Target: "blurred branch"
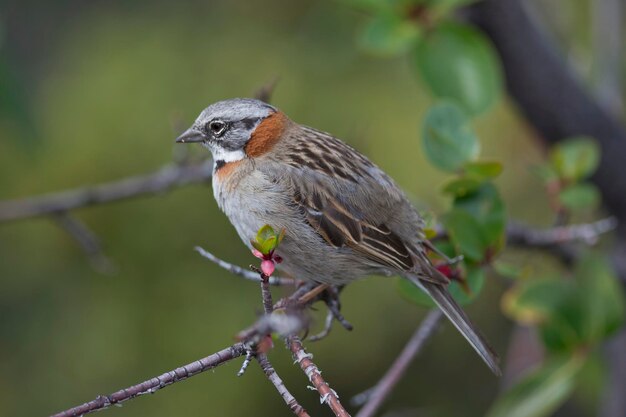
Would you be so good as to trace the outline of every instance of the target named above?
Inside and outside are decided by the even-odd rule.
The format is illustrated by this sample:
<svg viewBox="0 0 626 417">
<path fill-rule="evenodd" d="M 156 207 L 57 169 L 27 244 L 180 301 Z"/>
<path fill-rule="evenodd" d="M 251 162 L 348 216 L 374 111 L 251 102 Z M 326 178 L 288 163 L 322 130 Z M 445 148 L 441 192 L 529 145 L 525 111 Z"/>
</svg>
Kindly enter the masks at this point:
<svg viewBox="0 0 626 417">
<path fill-rule="evenodd" d="M 465 9 L 467 17 L 489 37 L 498 51 L 503 67 L 509 92 L 521 111 L 538 132 L 541 140 L 548 144 L 553 144 L 576 135 L 586 135 L 595 138 L 600 146 L 602 158 L 599 167 L 592 180 L 600 189 L 604 206 L 619 222 L 613 255 L 614 266 L 622 283 L 626 287 L 626 263 L 623 256 L 626 245 L 626 178 L 623 174 L 624 156 L 626 152 L 626 129 L 615 117 L 596 101 L 565 62 L 545 30 L 527 10 L 528 3 L 520 0 L 485 0 L 471 4 Z M 623 388 L 626 384 L 626 364 L 624 349 L 608 349 L 611 374 L 603 409 L 600 414 L 604 417 L 620 417 L 626 414 L 626 398 L 623 394 Z M 626 331 L 622 332 L 617 338 L 626 340 Z"/>
<path fill-rule="evenodd" d="M 109 203 L 117 201 L 141 196 L 159 194 L 171 189 L 191 184 L 206 182 L 212 178 L 212 160 L 207 160 L 200 164 L 174 166 L 170 165 L 161 168 L 153 173 L 125 178 L 118 181 L 87 187 L 39 196 L 0 202 L 0 223 L 65 212 L 82 207 Z"/>
<path fill-rule="evenodd" d="M 278 75 L 254 92 L 253 97 L 259 100 L 269 104 L 272 95 L 279 80 Z"/>
<path fill-rule="evenodd" d="M 358 413 L 356 417 L 373 417 L 388 396 L 400 380 L 414 359 L 419 353 L 427 341 L 438 327 L 443 315 L 441 309 L 435 309 L 430 311 L 410 339 L 400 354 L 379 382 L 372 388 L 354 397 L 352 402 L 358 405 L 365 404 Z"/>
<path fill-rule="evenodd" d="M 94 232 L 89 229 L 87 225 L 74 216 L 66 212 L 59 212 L 52 216 L 55 222 L 73 238 L 83 250 L 88 257 L 90 262 L 94 269 L 101 273 L 110 275 L 114 273 L 117 269 L 110 259 L 104 253 L 100 241 Z"/>
<path fill-rule="evenodd" d="M 579 242 L 590 246 L 596 244 L 601 235 L 605 234 L 613 230 L 617 227 L 617 221 L 613 216 L 590 223 L 558 226 L 544 229 L 538 229 L 516 222 L 509 222 L 506 232 L 507 238 L 507 244 L 514 246 L 531 249 L 545 250 L 550 252 L 556 256 L 563 262 L 568 265 L 573 263 L 579 257 L 579 251 L 572 245 Z"/>
<path fill-rule="evenodd" d="M 198 246 L 197 245 L 194 249 L 202 256 L 224 269 L 233 274 L 244 278 L 244 279 L 256 282 L 261 282 L 261 279 L 258 274 L 222 260 L 213 254 Z M 269 279 L 269 284 L 278 286 L 289 285 L 295 285 L 296 281 L 294 279 L 283 277 L 270 276 Z"/>
<path fill-rule="evenodd" d="M 171 189 L 191 184 L 206 182 L 211 179 L 213 163 L 210 159 L 201 163 L 191 164 L 166 165 L 153 173 L 125 178 L 118 181 L 45 195 L 5 201 L 0 201 L 0 223 L 65 212 L 86 206 L 103 204 L 146 195 L 159 194 Z M 256 91 L 253 97 L 268 103 L 278 82 L 277 76 Z"/>
<path fill-rule="evenodd" d="M 547 144 L 553 144 L 572 136 L 585 135 L 595 138 L 600 146 L 602 158 L 597 171 L 591 179 L 600 188 L 605 206 L 622 224 L 626 224 L 626 178 L 623 174 L 623 159 L 626 154 L 626 129 L 596 101 L 566 62 L 545 29 L 528 11 L 529 3 L 519 0 L 485 0 L 471 4 L 465 9 L 467 17 L 490 37 L 500 56 L 504 71 L 508 90 L 522 112 L 539 133 L 541 139 Z"/>
<path fill-rule="evenodd" d="M 567 264 L 573 262 L 578 256 L 578 251 L 571 244 L 580 243 L 591 246 L 597 243 L 601 236 L 617 228 L 618 222 L 615 217 L 609 217 L 595 222 L 560 226 L 541 229 L 514 221 L 508 221 L 506 232 L 506 239 L 508 245 L 530 249 L 547 250 L 554 254 Z M 436 234 L 430 241 L 434 241 L 447 238 L 448 234 L 443 225 L 436 225 Z"/>
<path fill-rule="evenodd" d="M 568 225 L 544 229 L 534 229 L 520 223 L 512 222 L 507 226 L 507 234 L 508 242 L 515 245 L 537 248 L 543 248 L 568 243 L 580 242 L 590 246 L 596 244 L 600 236 L 614 230 L 617 226 L 617 221 L 613 216 L 590 223 Z"/>
<path fill-rule="evenodd" d="M 594 78 L 596 86 L 596 92 L 598 97 L 614 116 L 620 115 L 624 109 L 622 94 L 622 70 L 623 24 L 624 8 L 622 0 L 595 0 L 590 2 L 592 20 L 593 66 Z"/>
<path fill-rule="evenodd" d="M 75 417 L 108 408 L 113 405 L 116 405 L 128 400 L 144 394 L 151 394 L 167 386 L 216 367 L 225 363 L 246 353 L 246 350 L 243 343 L 237 343 L 229 347 L 204 358 L 178 368 L 143 382 L 118 391 L 108 395 L 100 395 L 94 400 L 81 405 L 53 415 L 52 417 Z"/>
</svg>

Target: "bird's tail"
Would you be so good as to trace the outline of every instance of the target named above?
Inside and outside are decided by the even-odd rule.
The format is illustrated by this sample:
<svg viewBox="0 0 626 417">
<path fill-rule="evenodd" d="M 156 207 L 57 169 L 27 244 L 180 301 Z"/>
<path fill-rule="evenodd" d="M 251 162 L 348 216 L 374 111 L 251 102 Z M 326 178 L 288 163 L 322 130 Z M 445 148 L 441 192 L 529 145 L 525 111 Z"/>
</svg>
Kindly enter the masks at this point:
<svg viewBox="0 0 626 417">
<path fill-rule="evenodd" d="M 497 376 L 501 376 L 502 372 L 499 366 L 499 360 L 498 356 L 466 314 L 453 298 L 444 285 L 443 285 L 420 279 L 417 275 L 407 274 L 407 278 L 427 293 L 434 301 L 452 323 L 466 339 L 481 357 L 487 365 Z"/>
</svg>

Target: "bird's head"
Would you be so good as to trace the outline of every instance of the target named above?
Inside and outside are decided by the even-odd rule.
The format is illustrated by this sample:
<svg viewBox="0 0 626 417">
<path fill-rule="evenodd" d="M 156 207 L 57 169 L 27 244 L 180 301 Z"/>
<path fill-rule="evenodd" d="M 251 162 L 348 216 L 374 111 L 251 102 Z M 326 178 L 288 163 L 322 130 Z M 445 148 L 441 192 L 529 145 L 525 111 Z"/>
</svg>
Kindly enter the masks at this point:
<svg viewBox="0 0 626 417">
<path fill-rule="evenodd" d="M 257 157 L 270 150 L 279 138 L 285 127 L 287 118 L 284 114 L 271 105 L 255 99 L 242 99 L 238 98 L 216 102 L 202 111 L 191 127 L 176 139 L 176 143 L 187 143 L 196 142 L 200 143 L 211 151 L 216 164 L 233 162 L 248 157 Z"/>
</svg>

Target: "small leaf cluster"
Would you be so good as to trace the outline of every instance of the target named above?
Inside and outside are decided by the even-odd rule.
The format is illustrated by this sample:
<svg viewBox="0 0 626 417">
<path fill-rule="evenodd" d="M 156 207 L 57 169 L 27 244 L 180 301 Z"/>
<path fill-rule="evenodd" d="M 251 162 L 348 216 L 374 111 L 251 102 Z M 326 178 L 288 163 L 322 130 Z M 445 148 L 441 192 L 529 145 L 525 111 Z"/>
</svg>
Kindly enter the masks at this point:
<svg viewBox="0 0 626 417">
<path fill-rule="evenodd" d="M 269 225 L 264 225 L 259 229 L 255 238 L 250 240 L 250 242 L 253 248 L 253 255 L 262 260 L 261 265 L 261 270 L 265 275 L 270 276 L 274 273 L 275 265 L 282 262 L 282 258 L 274 252 L 285 237 L 285 229 L 281 229 L 281 231 L 277 232 Z"/>
<path fill-rule="evenodd" d="M 544 363 L 529 373 L 511 389 L 500 397 L 493 405 L 487 417 L 515 416 L 526 417 L 548 416 L 571 395 L 576 387 L 584 378 L 584 367 L 592 357 L 593 350 L 623 326 L 625 314 L 625 301 L 619 282 L 609 265 L 608 260 L 594 253 L 588 253 L 578 262 L 574 270 L 572 279 L 548 278 L 521 281 L 505 294 L 503 301 L 505 312 L 515 320 L 523 324 L 536 326 L 547 353 Z"/>
<path fill-rule="evenodd" d="M 546 352 L 546 359 L 541 365 L 529 373 L 511 389 L 498 398 L 487 415 L 493 417 L 509 416 L 536 417 L 548 416 L 560 406 L 585 379 L 585 371 L 599 345 L 624 325 L 626 306 L 624 295 L 608 259 L 588 250 L 576 262 L 570 276 L 518 279 L 502 299 L 505 313 L 520 324 L 535 326 Z M 575 137 L 555 145 L 550 151 L 548 161 L 534 170 L 543 179 L 554 210 L 561 220 L 574 211 L 594 207 L 599 201 L 599 194 L 594 185 L 586 181 L 597 169 L 600 159 L 600 153 L 597 145 L 590 137 Z"/>
<path fill-rule="evenodd" d="M 450 257 L 463 256 L 463 261 L 460 265 L 450 266 L 442 264 L 442 260 L 433 259 L 435 265 L 445 269 L 441 271 L 453 281 L 449 288 L 451 292 L 460 303 L 469 303 L 480 293 L 484 283 L 484 274 L 483 267 L 491 262 L 495 255 L 503 248 L 506 223 L 506 210 L 498 190 L 493 181 L 502 171 L 501 163 L 491 161 L 479 160 L 480 143 L 471 126 L 471 119 L 465 110 L 453 101 L 445 100 L 432 107 L 425 117 L 422 129 L 422 141 L 426 156 L 433 165 L 454 175 L 442 188 L 442 193 L 452 198 L 450 208 L 442 214 L 440 219 L 444 228 L 443 239 L 437 239 L 437 248 Z M 406 283 L 400 283 L 401 292 L 413 301 L 422 304 L 431 303 L 426 296 Z M 435 231 L 426 229 L 426 236 L 430 238 L 437 237 Z"/>
<path fill-rule="evenodd" d="M 503 297 L 504 312 L 520 324 L 535 326 L 547 353 L 545 361 L 498 398 L 487 413 L 487 417 L 547 417 L 560 406 L 585 379 L 584 375 L 596 348 L 624 324 L 625 308 L 624 295 L 606 258 L 584 250 L 570 274 L 555 278 L 524 279 L 517 267 L 493 259 L 504 247 L 506 222 L 505 207 L 494 181 L 501 173 L 503 167 L 497 162 L 480 160 L 480 143 L 471 126 L 472 118 L 483 114 L 497 103 L 504 89 L 501 65 L 492 44 L 478 29 L 454 19 L 454 10 L 473 0 L 342 0 L 368 14 L 368 20 L 359 35 L 358 44 L 363 50 L 381 56 L 407 55 L 413 71 L 438 101 L 426 114 L 422 127 L 422 143 L 426 155 L 432 165 L 454 176 L 442 187 L 442 193 L 450 197 L 450 207 L 439 218 L 440 226 L 433 220 L 425 233 L 443 254 L 451 258 L 462 254 L 463 262 L 451 265 L 436 254 L 431 254 L 433 265 L 452 280 L 449 290 L 461 304 L 471 302 L 480 292 L 485 280 L 484 269 L 489 264 L 497 271 L 515 279 L 513 287 Z M 567 224 L 571 214 L 598 207 L 600 192 L 589 180 L 600 164 L 601 157 L 597 144 L 589 137 L 574 137 L 553 146 L 546 162 L 534 170 L 544 182 L 550 204 L 560 225 Z M 400 292 L 416 304 L 431 306 L 432 302 L 409 282 L 399 281 Z"/>
<path fill-rule="evenodd" d="M 431 163 L 441 170 L 452 173 L 454 177 L 443 187 L 442 192 L 452 198 L 451 208 L 441 218 L 447 238 L 437 244 L 450 256 L 463 255 L 464 263 L 445 269 L 442 262 L 435 262 L 453 281 L 450 290 L 459 302 L 469 302 L 479 293 L 484 281 L 483 268 L 503 246 L 506 217 L 504 206 L 493 180 L 502 172 L 502 166 L 497 162 L 478 160 L 481 146 L 471 126 L 471 119 L 485 112 L 497 102 L 502 94 L 503 86 L 501 66 L 494 48 L 487 38 L 476 28 L 456 20 L 454 10 L 471 2 L 467 0 L 344 0 L 352 6 L 366 12 L 370 16 L 358 38 L 359 47 L 369 52 L 385 56 L 408 55 L 413 71 L 439 101 L 427 114 L 423 123 L 422 134 L 424 150 Z M 406 283 L 400 283 L 402 292 L 415 302 L 429 304 L 429 300 Z"/>
<path fill-rule="evenodd" d="M 600 152 L 597 143 L 591 138 L 583 136 L 568 139 L 554 146 L 551 150 L 548 162 L 535 168 L 535 172 L 543 180 L 550 197 L 553 209 L 557 212 L 570 212 L 587 209 L 592 209 L 598 206 L 600 199 L 600 193 L 595 185 L 586 180 L 597 170 L 600 162 Z"/>
<path fill-rule="evenodd" d="M 370 17 L 359 34 L 358 43 L 361 49 L 379 56 L 392 56 L 408 54 L 414 71 L 435 97 L 454 100 L 470 114 L 477 115 L 489 109 L 501 97 L 503 81 L 501 66 L 496 53 L 490 41 L 477 29 L 469 25 L 454 20 L 453 10 L 471 1 L 465 0 L 344 0 L 353 6 L 366 12 Z"/>
</svg>

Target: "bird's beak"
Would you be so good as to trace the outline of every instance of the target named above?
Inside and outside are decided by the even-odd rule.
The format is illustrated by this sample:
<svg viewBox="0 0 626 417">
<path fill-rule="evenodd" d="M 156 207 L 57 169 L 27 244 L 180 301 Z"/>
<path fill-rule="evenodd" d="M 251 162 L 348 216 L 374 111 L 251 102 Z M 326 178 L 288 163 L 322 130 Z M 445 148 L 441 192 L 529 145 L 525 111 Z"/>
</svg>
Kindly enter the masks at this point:
<svg viewBox="0 0 626 417">
<path fill-rule="evenodd" d="M 189 128 L 182 134 L 177 138 L 175 142 L 178 143 L 185 143 L 200 142 L 204 141 L 204 138 L 202 134 L 197 130 L 193 128 Z"/>
</svg>

